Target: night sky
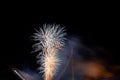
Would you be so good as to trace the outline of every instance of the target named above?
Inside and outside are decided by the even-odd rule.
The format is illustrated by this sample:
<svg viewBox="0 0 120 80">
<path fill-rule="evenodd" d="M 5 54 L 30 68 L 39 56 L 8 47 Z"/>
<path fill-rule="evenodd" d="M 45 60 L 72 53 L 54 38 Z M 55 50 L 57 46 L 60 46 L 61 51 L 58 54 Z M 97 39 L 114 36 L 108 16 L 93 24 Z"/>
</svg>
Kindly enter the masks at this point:
<svg viewBox="0 0 120 80">
<path fill-rule="evenodd" d="M 14 66 L 20 69 L 21 69 L 24 67 L 28 66 L 33 70 L 34 70 L 39 66 L 36 64 L 36 60 L 35 58 L 36 54 L 30 54 L 30 53 L 32 50 L 32 46 L 34 42 L 31 39 L 31 35 L 33 35 L 33 32 L 44 24 L 60 24 L 61 26 L 65 26 L 67 30 L 68 36 L 72 36 L 76 37 L 86 46 L 91 49 L 96 49 L 94 48 L 99 47 L 105 49 L 109 54 L 108 61 L 109 59 L 110 64 L 119 65 L 120 65 L 120 61 L 119 56 L 120 56 L 119 51 L 119 25 L 116 14 L 112 12 L 109 10 L 101 10 L 96 8 L 96 9 L 79 10 L 73 11 L 70 10 L 65 12 L 59 11 L 55 12 L 44 10 L 45 11 L 39 10 L 35 10 L 37 11 L 31 10 L 10 10 L 6 11 L 4 15 L 0 15 L 2 16 L 1 35 L 2 34 L 1 38 L 2 42 L 1 43 L 2 45 L 0 46 L 4 49 L 1 49 L 0 58 L 1 59 L 0 62 L 1 62 L 0 67 L 1 71 L 0 73 L 2 76 L 7 76 L 12 78 L 10 73 L 12 73 L 9 68 L 9 66 Z M 105 58 L 108 56 L 106 55 L 100 55 L 101 57 Z M 11 79 L 9 78 L 10 79 L 5 79 L 7 80 Z M 47 15 L 45 14 L 48 13 Z"/>
</svg>

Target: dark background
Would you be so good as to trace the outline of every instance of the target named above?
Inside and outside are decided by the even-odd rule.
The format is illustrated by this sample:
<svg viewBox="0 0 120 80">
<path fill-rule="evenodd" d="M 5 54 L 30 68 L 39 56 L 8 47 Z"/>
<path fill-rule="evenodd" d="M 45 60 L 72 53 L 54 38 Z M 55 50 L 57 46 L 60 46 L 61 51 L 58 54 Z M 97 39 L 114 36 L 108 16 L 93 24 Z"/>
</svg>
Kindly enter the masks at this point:
<svg viewBox="0 0 120 80">
<path fill-rule="evenodd" d="M 59 24 L 66 27 L 68 34 L 69 35 L 76 36 L 81 40 L 83 41 L 83 45 L 84 44 L 87 46 L 99 46 L 109 51 L 112 55 L 111 59 L 111 63 L 116 64 L 120 64 L 119 60 L 120 62 L 119 55 L 120 57 L 119 50 L 119 19 L 117 14 L 118 14 L 117 10 L 115 10 L 115 8 L 108 7 L 106 8 L 95 7 L 91 7 L 87 6 L 89 7 L 83 8 L 82 7 L 79 9 L 73 8 L 66 9 L 62 11 L 61 9 L 57 9 L 57 11 L 56 11 L 52 9 L 46 9 L 40 10 L 42 9 L 22 8 L 16 8 L 18 9 L 8 8 L 3 10 L 1 17 L 2 24 L 1 25 L 1 43 L 0 62 L 1 75 L 3 76 L 7 76 L 11 77 L 10 71 L 11 70 L 7 68 L 10 66 L 14 66 L 20 68 L 21 68 L 24 66 L 30 66 L 33 70 L 37 68 L 39 66 L 36 64 L 35 55 L 31 54 L 29 53 L 33 50 L 32 49 L 31 47 L 33 43 L 31 39 L 31 35 L 36 31 L 33 29 L 36 29 L 41 26 L 45 23 L 54 24 Z"/>
</svg>

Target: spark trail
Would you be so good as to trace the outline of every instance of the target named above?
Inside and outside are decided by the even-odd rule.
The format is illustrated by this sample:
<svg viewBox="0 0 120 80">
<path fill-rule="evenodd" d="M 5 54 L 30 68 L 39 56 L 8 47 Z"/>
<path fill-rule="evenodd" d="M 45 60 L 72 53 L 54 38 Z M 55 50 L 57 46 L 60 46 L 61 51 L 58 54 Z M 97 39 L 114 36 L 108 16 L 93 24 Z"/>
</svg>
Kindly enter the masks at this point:
<svg viewBox="0 0 120 80">
<path fill-rule="evenodd" d="M 35 49 L 34 51 L 36 52 L 41 50 L 41 52 L 39 52 L 38 56 L 37 54 L 38 63 L 41 64 L 41 67 L 39 67 L 40 72 L 44 73 L 44 80 L 52 80 L 54 75 L 55 75 L 57 68 L 59 65 L 61 60 L 60 59 L 58 56 L 59 52 L 60 49 L 64 46 L 66 38 L 65 39 L 66 33 L 64 27 L 62 27 L 59 25 L 46 25 L 46 24 L 42 27 L 44 28 L 39 28 L 39 30 L 36 30 L 36 33 L 34 33 L 34 37 L 33 35 L 35 42 L 36 40 L 36 44 L 33 45 L 34 50 Z"/>
</svg>

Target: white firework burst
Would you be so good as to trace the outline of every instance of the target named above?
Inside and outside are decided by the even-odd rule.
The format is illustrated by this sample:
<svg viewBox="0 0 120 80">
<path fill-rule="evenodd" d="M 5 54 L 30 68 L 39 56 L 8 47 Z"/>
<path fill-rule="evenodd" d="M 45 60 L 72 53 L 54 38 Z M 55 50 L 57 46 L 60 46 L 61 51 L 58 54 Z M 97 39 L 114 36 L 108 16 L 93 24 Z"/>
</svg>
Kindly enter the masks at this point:
<svg viewBox="0 0 120 80">
<path fill-rule="evenodd" d="M 34 32 L 34 39 L 37 43 L 32 46 L 36 49 L 34 50 L 35 52 L 38 51 L 42 50 L 37 56 L 38 60 L 39 58 L 38 63 L 42 65 L 39 69 L 40 69 L 40 71 L 44 73 L 44 80 L 52 80 L 53 77 L 55 73 L 60 61 L 61 61 L 58 57 L 58 51 L 64 46 L 66 38 L 65 37 L 66 33 L 64 27 L 62 27 L 59 25 L 47 25 L 45 24 L 42 29 L 41 27 L 38 31 L 37 29 L 35 34 Z"/>
</svg>

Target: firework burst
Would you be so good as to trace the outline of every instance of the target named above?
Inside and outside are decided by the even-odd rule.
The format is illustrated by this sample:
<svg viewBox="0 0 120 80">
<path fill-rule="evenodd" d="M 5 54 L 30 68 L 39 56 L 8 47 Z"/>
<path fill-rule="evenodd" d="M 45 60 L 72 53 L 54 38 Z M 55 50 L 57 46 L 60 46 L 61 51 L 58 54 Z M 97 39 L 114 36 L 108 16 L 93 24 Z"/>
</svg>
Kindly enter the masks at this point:
<svg viewBox="0 0 120 80">
<path fill-rule="evenodd" d="M 53 77 L 59 64 L 61 60 L 58 57 L 58 53 L 60 49 L 64 46 L 64 43 L 66 38 L 64 36 L 66 35 L 64 27 L 62 27 L 59 25 L 47 25 L 45 24 L 42 29 L 41 27 L 38 31 L 37 29 L 35 34 L 34 32 L 34 39 L 37 43 L 32 46 L 36 49 L 33 51 L 37 52 L 35 51 L 40 51 L 41 49 L 41 51 L 37 56 L 38 60 L 39 58 L 38 63 L 41 64 L 41 67 L 39 67 L 40 72 L 43 72 L 44 73 L 43 77 L 44 75 L 44 80 L 52 80 Z"/>
</svg>

